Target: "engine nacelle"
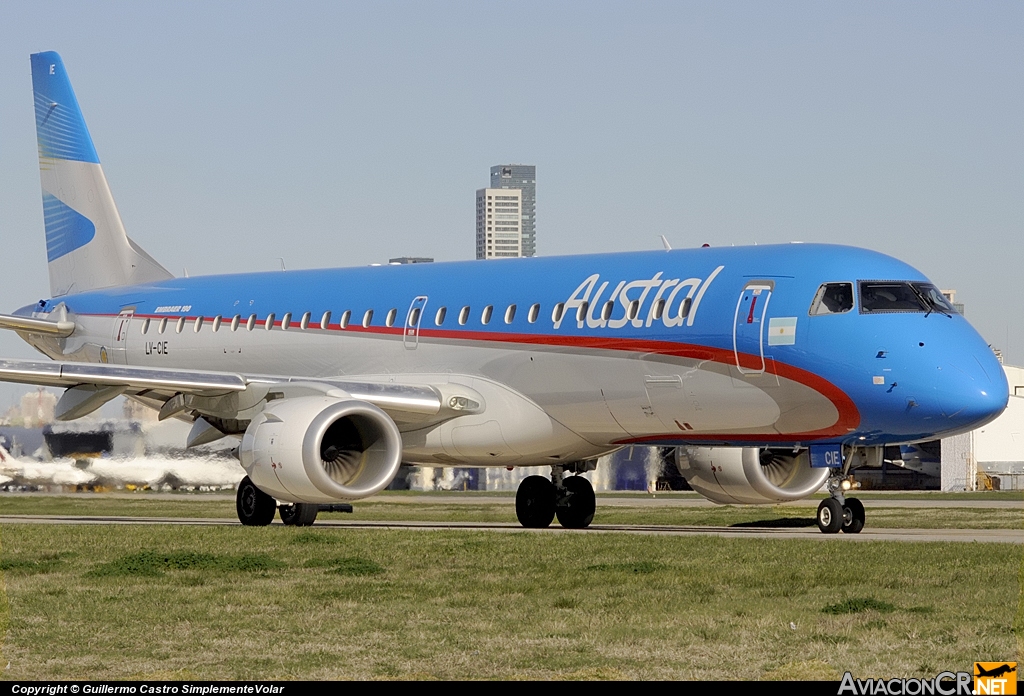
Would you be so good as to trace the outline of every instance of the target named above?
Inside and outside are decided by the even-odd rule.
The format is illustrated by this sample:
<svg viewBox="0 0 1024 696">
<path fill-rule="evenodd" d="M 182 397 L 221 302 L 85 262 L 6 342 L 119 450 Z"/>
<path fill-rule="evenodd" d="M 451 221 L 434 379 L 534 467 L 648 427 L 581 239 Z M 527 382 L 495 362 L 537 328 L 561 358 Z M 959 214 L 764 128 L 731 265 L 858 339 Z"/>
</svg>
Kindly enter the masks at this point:
<svg viewBox="0 0 1024 696">
<path fill-rule="evenodd" d="M 253 419 L 244 434 L 239 452 L 242 465 L 256 486 L 277 499 L 289 502 L 324 503 L 365 498 L 385 488 L 395 477 L 402 460 L 402 441 L 397 427 L 390 417 L 377 407 L 367 402 L 323 396 L 304 396 L 273 401 Z"/>
<path fill-rule="evenodd" d="M 808 451 L 804 450 L 796 454 L 790 449 L 771 449 L 748 447 L 678 447 L 676 453 L 676 464 L 681 474 L 695 491 L 715 502 L 727 504 L 761 504 L 794 501 L 810 496 L 823 486 L 830 475 L 829 468 L 811 468 Z"/>
</svg>

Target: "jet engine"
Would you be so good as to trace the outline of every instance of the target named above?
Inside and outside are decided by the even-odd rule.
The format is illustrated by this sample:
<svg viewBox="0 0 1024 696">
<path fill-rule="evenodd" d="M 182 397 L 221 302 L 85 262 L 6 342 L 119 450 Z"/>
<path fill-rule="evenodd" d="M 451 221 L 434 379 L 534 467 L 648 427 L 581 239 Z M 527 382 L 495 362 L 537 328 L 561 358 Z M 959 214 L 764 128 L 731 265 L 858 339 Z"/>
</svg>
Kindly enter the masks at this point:
<svg viewBox="0 0 1024 696">
<path fill-rule="evenodd" d="M 402 442 L 397 427 L 391 418 L 376 406 L 363 401 L 325 396 L 304 396 L 273 401 L 251 421 L 244 434 L 239 451 L 241 463 L 251 479 L 260 489 L 279 500 L 296 503 L 324 503 L 365 498 L 382 490 L 393 480 L 401 464 Z"/>
<path fill-rule="evenodd" d="M 829 468 L 811 468 L 807 449 L 794 453 L 793 449 L 718 447 L 678 447 L 676 453 L 677 468 L 692 488 L 706 498 L 718 503 L 729 504 L 760 504 L 784 502 L 802 499 L 814 493 L 824 485 L 830 474 Z"/>
</svg>

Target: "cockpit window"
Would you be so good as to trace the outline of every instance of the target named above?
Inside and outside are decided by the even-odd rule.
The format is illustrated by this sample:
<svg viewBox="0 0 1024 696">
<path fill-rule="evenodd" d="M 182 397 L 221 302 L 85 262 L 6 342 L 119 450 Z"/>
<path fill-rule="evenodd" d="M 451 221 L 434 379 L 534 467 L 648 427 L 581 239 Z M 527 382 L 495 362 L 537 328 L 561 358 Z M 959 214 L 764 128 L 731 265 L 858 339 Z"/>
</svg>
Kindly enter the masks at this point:
<svg viewBox="0 0 1024 696">
<path fill-rule="evenodd" d="M 928 314 L 935 312 L 951 316 L 955 310 L 937 288 L 931 283 L 886 281 L 859 281 L 861 313 L 919 312 Z"/>
<path fill-rule="evenodd" d="M 838 314 L 850 311 L 853 307 L 853 283 L 825 283 L 820 286 L 815 296 L 810 309 L 810 315 Z"/>
</svg>

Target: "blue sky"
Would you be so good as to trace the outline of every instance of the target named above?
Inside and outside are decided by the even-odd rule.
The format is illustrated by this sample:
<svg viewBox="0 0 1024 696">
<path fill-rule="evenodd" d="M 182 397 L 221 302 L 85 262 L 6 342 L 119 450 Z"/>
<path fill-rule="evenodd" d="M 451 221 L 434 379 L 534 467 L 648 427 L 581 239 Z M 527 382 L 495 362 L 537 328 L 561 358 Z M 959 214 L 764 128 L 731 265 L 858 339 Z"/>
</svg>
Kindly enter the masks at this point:
<svg viewBox="0 0 1024 696">
<path fill-rule="evenodd" d="M 473 191 L 486 185 L 492 164 L 518 162 L 537 165 L 537 244 L 540 255 L 656 248 L 663 233 L 676 247 L 804 241 L 844 242 L 892 254 L 920 268 L 940 286 L 956 288 L 972 323 L 1015 364 L 1024 364 L 1024 328 L 1016 290 L 1024 254 L 1024 3 L 796 2 L 578 2 L 168 3 L 7 3 L 0 31 L 0 225 L 6 282 L 0 285 L 0 312 L 14 309 L 48 295 L 28 56 L 35 51 L 57 50 L 65 61 L 129 234 L 170 269 L 198 274 L 279 268 L 278 256 L 291 268 L 369 264 L 402 254 L 471 259 L 474 245 Z M 34 354 L 15 337 L 0 335 L 0 356 L 29 358 Z"/>
</svg>

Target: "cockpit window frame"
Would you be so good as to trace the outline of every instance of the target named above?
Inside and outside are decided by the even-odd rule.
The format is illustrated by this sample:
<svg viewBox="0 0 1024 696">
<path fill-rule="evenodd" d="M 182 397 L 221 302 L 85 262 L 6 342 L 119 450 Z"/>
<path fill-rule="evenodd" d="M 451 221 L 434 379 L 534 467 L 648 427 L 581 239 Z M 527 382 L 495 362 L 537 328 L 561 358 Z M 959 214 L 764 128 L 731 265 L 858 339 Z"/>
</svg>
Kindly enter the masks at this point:
<svg viewBox="0 0 1024 696">
<path fill-rule="evenodd" d="M 859 281 L 840 280 L 822 282 L 816 291 L 808 310 L 808 316 L 814 317 L 821 316 L 833 316 L 846 314 L 852 311 L 859 306 L 857 289 Z M 815 312 L 816 307 L 822 306 L 822 299 L 826 287 L 836 285 L 850 285 L 851 301 L 850 306 L 846 309 L 839 311 L 833 311 Z"/>
<path fill-rule="evenodd" d="M 926 316 L 935 313 L 950 316 L 958 312 L 934 284 L 926 280 L 902 280 L 864 279 L 857 281 L 857 301 L 860 314 L 922 314 Z M 911 289 L 918 307 L 902 307 L 882 309 L 869 309 L 865 308 L 864 296 L 865 286 L 872 284 L 905 285 Z M 943 297 L 941 303 L 937 302 L 935 298 L 925 291 L 930 288 L 934 289 L 939 297 Z"/>
</svg>

